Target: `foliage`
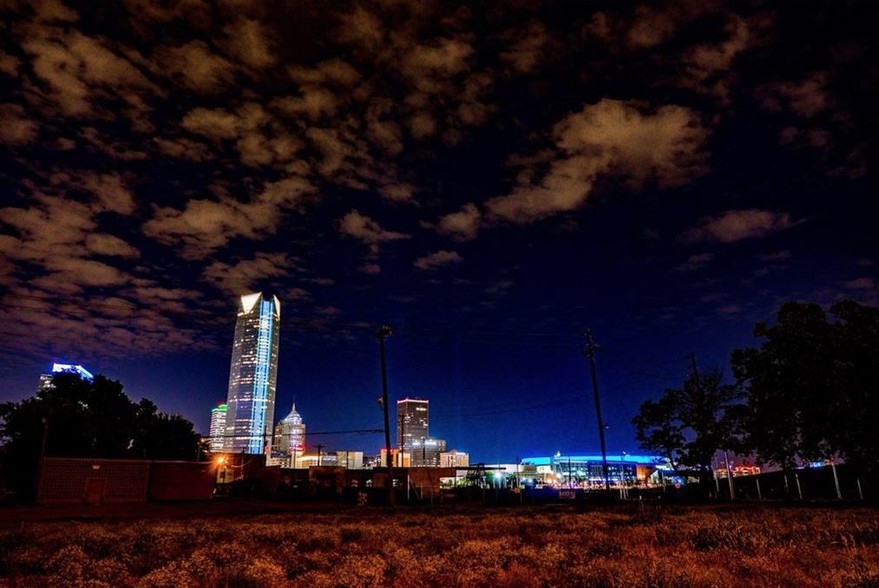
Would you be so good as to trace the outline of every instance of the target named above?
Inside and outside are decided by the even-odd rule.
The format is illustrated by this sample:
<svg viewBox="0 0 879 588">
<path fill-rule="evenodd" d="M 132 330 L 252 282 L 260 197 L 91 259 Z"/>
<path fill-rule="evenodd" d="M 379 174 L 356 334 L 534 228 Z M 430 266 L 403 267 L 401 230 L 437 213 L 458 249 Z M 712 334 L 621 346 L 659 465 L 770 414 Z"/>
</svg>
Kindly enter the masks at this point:
<svg viewBox="0 0 879 588">
<path fill-rule="evenodd" d="M 780 308 L 775 325 L 757 324 L 753 334 L 762 340 L 760 347 L 737 350 L 732 355 L 733 374 L 746 392 L 747 400 L 742 422 L 748 448 L 763 460 L 791 468 L 800 460 L 810 461 L 839 456 L 859 468 L 875 469 L 879 452 L 879 431 L 875 424 L 879 387 L 879 311 L 847 300 L 831 306 L 829 316 L 816 304 L 786 303 Z"/>
<path fill-rule="evenodd" d="M 583 513 L 531 508 L 492 511 L 478 515 L 448 510 L 424 512 L 398 511 L 388 517 L 386 511 L 297 512 L 250 517 L 188 518 L 176 521 L 147 519 L 135 522 L 104 520 L 30 522 L 0 530 L 0 584 L 11 586 L 297 586 L 518 586 L 527 585 L 674 586 L 721 587 L 747 585 L 843 586 L 874 585 L 879 581 L 879 513 L 872 509 L 847 509 L 742 507 L 737 509 L 691 508 L 643 505 Z"/>
<path fill-rule="evenodd" d="M 642 448 L 656 452 L 669 459 L 676 471 L 681 466 L 694 467 L 704 472 L 708 470 L 712 459 L 717 450 L 732 447 L 735 443 L 734 435 L 733 408 L 738 399 L 738 393 L 736 387 L 722 383 L 722 373 L 718 370 L 710 370 L 701 375 L 694 370 L 685 380 L 680 389 L 666 389 L 663 395 L 656 401 L 649 400 L 643 403 L 633 421 L 636 431 L 636 437 Z"/>
<path fill-rule="evenodd" d="M 142 457 L 154 459 L 194 459 L 199 438 L 190 422 L 179 416 L 160 413 L 151 401 L 144 399 L 136 404 L 124 393 L 122 384 L 99 375 L 89 382 L 75 374 L 61 373 L 53 376 L 52 385 L 39 390 L 35 396 L 21 401 L 0 404 L 0 438 L 5 441 L 5 469 L 11 485 L 25 497 L 32 497 L 40 454 L 56 457 L 96 457 L 109 458 Z"/>
</svg>

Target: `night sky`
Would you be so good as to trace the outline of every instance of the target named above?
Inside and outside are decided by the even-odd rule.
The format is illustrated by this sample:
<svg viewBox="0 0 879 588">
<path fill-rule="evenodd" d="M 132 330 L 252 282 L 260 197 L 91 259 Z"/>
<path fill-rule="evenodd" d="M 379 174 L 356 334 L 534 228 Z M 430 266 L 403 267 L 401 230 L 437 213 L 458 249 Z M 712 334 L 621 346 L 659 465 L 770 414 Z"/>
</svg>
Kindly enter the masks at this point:
<svg viewBox="0 0 879 588">
<path fill-rule="evenodd" d="M 151 397 L 163 411 L 182 413 L 206 435 L 211 407 L 225 400 L 237 297 L 252 290 L 273 293 L 283 302 L 276 420 L 285 416 L 294 400 L 311 433 L 381 428 L 378 324 L 395 328 L 387 347 L 390 398 L 430 398 L 431 433 L 477 461 L 509 461 L 526 456 L 598 451 L 598 435 L 583 333 L 590 327 L 600 345 L 597 363 L 610 454 L 638 451 L 630 421 L 641 402 L 682 381 L 692 352 L 701 366 L 726 368 L 731 349 L 754 344 L 753 323 L 772 319 L 782 300 L 830 303 L 842 297 L 877 306 L 877 138 L 879 4 L 872 2 L 442 2 L 28 1 L 0 0 L 0 402 L 28 397 L 53 361 L 72 362 L 121 381 L 131 398 Z M 376 453 L 383 443 L 381 434 L 311 435 L 307 443 Z"/>
</svg>

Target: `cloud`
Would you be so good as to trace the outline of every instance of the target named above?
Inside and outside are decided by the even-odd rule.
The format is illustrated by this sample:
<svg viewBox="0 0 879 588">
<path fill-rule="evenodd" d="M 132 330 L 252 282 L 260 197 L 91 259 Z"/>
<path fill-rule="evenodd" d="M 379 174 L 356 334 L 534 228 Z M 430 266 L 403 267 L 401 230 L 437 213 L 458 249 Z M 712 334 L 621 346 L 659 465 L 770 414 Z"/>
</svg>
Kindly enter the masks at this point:
<svg viewBox="0 0 879 588">
<path fill-rule="evenodd" d="M 188 139 L 183 138 L 171 139 L 164 139 L 160 137 L 153 137 L 157 147 L 160 152 L 171 157 L 199 162 L 208 161 L 212 159 L 214 155 L 210 149 L 204 144 Z"/>
<path fill-rule="evenodd" d="M 462 262 L 463 259 L 457 252 L 444 250 L 440 250 L 425 256 L 421 257 L 415 260 L 413 264 L 416 268 L 426 271 L 433 271 L 445 266 Z"/>
<path fill-rule="evenodd" d="M 469 60 L 473 53 L 473 48 L 462 40 L 451 38 L 442 38 L 434 40 L 431 44 L 416 44 L 402 59 L 402 72 L 410 78 L 416 85 L 428 90 L 434 88 L 429 83 L 431 76 L 451 77 L 461 73 L 469 69 Z"/>
<path fill-rule="evenodd" d="M 213 25 L 215 12 L 212 5 L 202 0 L 181 0 L 170 3 L 158 3 L 153 0 L 123 0 L 130 16 L 128 24 L 137 35 L 145 39 L 153 39 L 157 30 L 177 20 L 184 22 L 197 30 L 208 31 Z"/>
<path fill-rule="evenodd" d="M 412 184 L 400 182 L 402 183 L 387 184 L 378 188 L 378 190 L 382 196 L 389 200 L 401 202 L 408 201 L 412 199 L 415 188 Z"/>
<path fill-rule="evenodd" d="M 140 252 L 125 241 L 115 236 L 107 234 L 95 233 L 87 236 L 85 244 L 86 248 L 92 253 L 99 255 L 135 258 L 140 256 Z"/>
<path fill-rule="evenodd" d="M 684 107 L 672 105 L 661 106 L 651 111 L 630 103 L 604 99 L 596 104 L 586 106 L 581 112 L 570 115 L 555 125 L 552 134 L 555 144 L 554 148 L 531 161 L 526 160 L 515 187 L 511 194 L 489 200 L 486 204 L 487 211 L 495 218 L 520 224 L 580 208 L 592 191 L 596 180 L 602 175 L 618 176 L 631 188 L 639 188 L 650 180 L 663 188 L 679 186 L 704 173 L 706 155 L 701 151 L 708 133 L 694 112 Z"/>
<path fill-rule="evenodd" d="M 225 38 L 221 43 L 222 48 L 226 51 L 229 56 L 237 59 L 244 64 L 256 69 L 264 69 L 275 65 L 278 59 L 274 41 L 272 40 L 269 28 L 259 21 L 245 18 L 241 18 L 224 28 Z"/>
<path fill-rule="evenodd" d="M 686 262 L 674 268 L 675 271 L 680 272 L 690 272 L 700 270 L 713 260 L 715 256 L 711 253 L 701 253 L 689 257 Z"/>
<path fill-rule="evenodd" d="M 289 275 L 291 269 L 296 265 L 297 261 L 283 253 L 258 253 L 253 258 L 239 261 L 233 265 L 216 261 L 207 266 L 202 274 L 203 278 L 225 292 L 235 295 L 240 295 L 260 288 L 276 279 Z"/>
<path fill-rule="evenodd" d="M 130 277 L 120 270 L 107 264 L 93 260 L 59 256 L 47 259 L 46 268 L 53 272 L 53 274 L 32 280 L 31 284 L 51 289 L 55 284 L 68 283 L 88 287 L 95 286 L 99 287 L 120 286 L 129 282 Z"/>
<path fill-rule="evenodd" d="M 383 229 L 377 222 L 353 209 L 352 208 L 339 222 L 338 226 L 340 233 L 357 239 L 370 246 L 370 250 L 375 254 L 378 250 L 379 243 L 405 239 L 409 239 L 410 235 Z"/>
<path fill-rule="evenodd" d="M 272 102 L 274 107 L 289 115 L 304 115 L 309 119 L 313 121 L 334 115 L 339 109 L 339 100 L 335 93 L 326 88 L 315 86 L 305 86 L 300 89 L 300 96 L 279 98 Z"/>
<path fill-rule="evenodd" d="M 215 140 L 233 139 L 238 136 L 241 128 L 241 118 L 223 109 L 211 109 L 199 107 L 188 112 L 180 123 L 183 128 L 193 133 Z"/>
<path fill-rule="evenodd" d="M 0 104 L 0 138 L 0 143 L 16 147 L 22 147 L 34 143 L 38 136 L 39 127 L 37 123 L 26 116 L 24 108 L 16 104 Z"/>
<path fill-rule="evenodd" d="M 476 205 L 472 203 L 466 203 L 459 211 L 440 217 L 436 227 L 437 232 L 450 236 L 457 240 L 464 241 L 474 239 L 477 235 L 481 218 L 481 214 Z"/>
<path fill-rule="evenodd" d="M 788 261 L 792 258 L 792 253 L 788 250 L 783 250 L 772 253 L 758 255 L 757 258 L 760 261 L 773 263 L 777 262 L 781 262 Z"/>
<path fill-rule="evenodd" d="M 543 53 L 550 40 L 544 24 L 538 21 L 531 21 L 521 28 L 511 31 L 508 35 L 509 39 L 513 41 L 509 48 L 500 54 L 501 60 L 518 73 L 528 73 L 534 70 L 544 57 Z"/>
<path fill-rule="evenodd" d="M 788 213 L 754 209 L 745 210 L 728 210 L 716 216 L 703 218 L 698 221 L 697 225 L 682 235 L 684 240 L 695 242 L 713 242 L 730 243 L 748 239 L 765 237 L 773 233 L 788 229 L 798 224 L 793 221 Z"/>
<path fill-rule="evenodd" d="M 734 14 L 728 14 L 725 29 L 727 38 L 720 42 L 710 42 L 698 45 L 685 51 L 681 59 L 682 66 L 685 73 L 681 84 L 700 93 L 714 96 L 724 105 L 728 104 L 730 88 L 735 80 L 732 66 L 737 56 L 751 47 L 755 43 L 748 21 Z M 758 26 L 755 22 L 752 26 Z"/>
<path fill-rule="evenodd" d="M 56 102 L 66 115 L 88 117 L 95 116 L 97 112 L 94 101 L 99 97 L 105 99 L 122 96 L 118 91 L 129 88 L 159 96 L 165 94 L 129 60 L 116 54 L 99 39 L 92 38 L 75 31 L 49 36 L 49 31 L 35 29 L 37 33 L 46 33 L 45 37 L 38 34 L 22 43 L 23 50 L 33 56 L 32 67 L 37 77 L 50 87 L 51 92 L 40 92 L 47 101 Z M 109 115 L 111 111 L 102 111 L 103 116 Z M 109 94 L 104 88 L 112 90 Z"/>
<path fill-rule="evenodd" d="M 867 277 L 862 277 L 844 282 L 843 286 L 848 289 L 855 290 L 879 291 L 879 285 L 873 278 Z"/>
<path fill-rule="evenodd" d="M 757 88 L 755 93 L 764 108 L 771 111 L 779 111 L 786 107 L 792 112 L 803 118 L 811 118 L 828 107 L 830 102 L 829 98 L 825 89 L 828 81 L 828 73 L 823 71 L 815 71 L 806 79 L 796 82 L 782 82 L 764 85 Z"/>
<path fill-rule="evenodd" d="M 255 240 L 274 233 L 282 220 L 284 212 L 298 208 L 315 192 L 314 187 L 305 179 L 293 176 L 274 182 L 266 183 L 258 194 L 247 203 L 228 195 L 223 195 L 217 200 L 195 199 L 188 201 L 182 210 L 170 207 L 156 208 L 153 217 L 143 225 L 144 234 L 162 243 L 183 245 L 182 256 L 188 259 L 202 259 L 237 237 Z"/>
<path fill-rule="evenodd" d="M 365 262 L 359 267 L 359 271 L 366 274 L 373 275 L 381 273 L 382 269 L 380 265 L 376 263 L 372 262 Z"/>
<path fill-rule="evenodd" d="M 91 172 L 83 172 L 81 176 L 81 186 L 97 196 L 104 210 L 110 211 L 125 215 L 132 214 L 137 210 L 133 195 L 123 179 L 118 173 L 102 174 Z"/>
<path fill-rule="evenodd" d="M 211 52 L 206 43 L 202 41 L 193 41 L 178 47 L 164 47 L 156 50 L 156 57 L 166 75 L 179 80 L 183 86 L 202 94 L 215 94 L 227 88 L 234 82 L 235 74 L 235 67 L 226 59 Z"/>
</svg>

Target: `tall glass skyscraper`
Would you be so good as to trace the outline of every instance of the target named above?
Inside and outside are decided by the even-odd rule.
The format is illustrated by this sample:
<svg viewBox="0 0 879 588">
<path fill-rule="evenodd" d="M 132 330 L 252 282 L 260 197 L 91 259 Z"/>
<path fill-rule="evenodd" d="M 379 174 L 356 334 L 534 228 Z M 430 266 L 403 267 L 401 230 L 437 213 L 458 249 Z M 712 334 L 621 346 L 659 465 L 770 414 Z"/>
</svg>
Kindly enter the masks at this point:
<svg viewBox="0 0 879 588">
<path fill-rule="evenodd" d="M 264 453 L 271 438 L 276 388 L 279 343 L 280 303 L 276 296 L 269 298 L 260 292 L 241 296 L 235 330 L 229 380 L 224 447 L 226 451 L 256 454 Z"/>
</svg>

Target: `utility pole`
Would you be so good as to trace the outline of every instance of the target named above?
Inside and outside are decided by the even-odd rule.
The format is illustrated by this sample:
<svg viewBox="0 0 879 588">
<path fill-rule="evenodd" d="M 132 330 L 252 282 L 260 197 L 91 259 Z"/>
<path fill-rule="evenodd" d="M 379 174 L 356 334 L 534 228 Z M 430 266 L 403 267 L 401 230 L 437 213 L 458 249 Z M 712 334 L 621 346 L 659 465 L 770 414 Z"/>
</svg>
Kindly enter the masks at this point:
<svg viewBox="0 0 879 588">
<path fill-rule="evenodd" d="M 380 347 L 381 370 L 382 386 L 382 400 L 386 454 L 388 501 L 389 506 L 394 506 L 393 471 L 393 464 L 391 452 L 389 414 L 389 405 L 387 385 L 387 373 L 385 351 L 385 339 L 392 334 L 392 328 L 386 325 L 381 325 L 375 335 L 379 339 Z"/>
<path fill-rule="evenodd" d="M 609 492 L 608 467 L 606 449 L 604 426 L 601 414 L 600 398 L 599 394 L 594 357 L 595 353 L 600 347 L 594 340 L 591 329 L 587 329 L 585 334 L 587 341 L 583 354 L 589 359 L 591 371 L 591 376 L 600 440 L 600 445 L 602 457 L 602 470 L 605 486 L 605 490 Z"/>
<path fill-rule="evenodd" d="M 321 465 L 321 460 L 322 450 L 325 446 L 322 444 L 317 444 L 313 447 L 317 448 L 318 452 L 318 462 L 317 464 L 319 468 Z"/>
</svg>

